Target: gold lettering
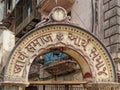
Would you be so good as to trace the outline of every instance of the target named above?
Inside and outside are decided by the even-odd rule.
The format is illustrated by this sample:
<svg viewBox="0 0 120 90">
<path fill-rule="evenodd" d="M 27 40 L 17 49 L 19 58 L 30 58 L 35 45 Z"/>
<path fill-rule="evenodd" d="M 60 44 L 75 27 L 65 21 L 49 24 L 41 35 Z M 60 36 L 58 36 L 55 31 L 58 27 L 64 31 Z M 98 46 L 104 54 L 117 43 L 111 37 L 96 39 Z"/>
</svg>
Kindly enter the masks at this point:
<svg viewBox="0 0 120 90">
<path fill-rule="evenodd" d="M 86 51 L 86 48 L 89 43 L 90 38 L 89 40 L 81 39 L 80 37 L 76 36 L 71 33 L 69 33 L 68 36 L 69 39 L 74 42 L 74 45 L 81 46 L 82 46 L 84 51 Z"/>
<path fill-rule="evenodd" d="M 104 65 L 103 61 L 99 61 L 101 60 L 101 56 L 97 57 L 99 58 L 96 58 L 97 63 L 96 67 L 98 71 L 101 67 L 105 66 Z"/>
<path fill-rule="evenodd" d="M 22 60 L 26 59 L 24 58 L 28 58 L 28 57 L 25 52 L 19 52 L 19 54 L 18 58 Z"/>
<path fill-rule="evenodd" d="M 50 42 L 53 42 L 51 35 L 51 32 L 50 34 L 42 35 L 44 36 L 40 37 L 41 40 L 43 44 Z"/>
<path fill-rule="evenodd" d="M 80 42 L 81 38 L 72 34 L 73 33 L 69 33 L 68 36 L 68 38 L 72 41 L 74 41 L 74 44 L 78 46 L 80 46 Z"/>
<path fill-rule="evenodd" d="M 98 75 L 102 75 L 102 74 L 106 75 L 108 74 L 104 71 L 106 71 L 106 67 L 104 67 L 103 70 L 98 72 Z"/>
<path fill-rule="evenodd" d="M 17 73 L 21 72 L 21 71 L 24 66 L 22 65 L 16 64 L 15 67 L 14 72 Z"/>
<path fill-rule="evenodd" d="M 42 36 L 32 41 L 24 48 L 28 49 L 26 50 L 33 53 L 37 48 L 37 45 L 38 47 L 42 45 L 40 44 L 44 44 L 49 42 L 53 42 L 51 35 L 52 34 L 45 34 L 47 35 L 42 35 Z"/>
<path fill-rule="evenodd" d="M 82 39 L 81 44 L 83 47 L 84 51 L 86 51 L 86 47 L 89 43 L 90 38 L 89 40 L 86 40 Z"/>
<path fill-rule="evenodd" d="M 41 46 L 41 45 L 38 40 L 39 39 L 36 39 L 31 42 L 33 45 L 33 46 L 37 47 L 35 46 Z"/>
<path fill-rule="evenodd" d="M 36 50 L 34 46 L 33 47 L 31 43 L 25 47 L 29 52 L 34 52 Z"/>
<path fill-rule="evenodd" d="M 102 75 L 103 74 L 107 75 L 108 74 L 104 71 L 106 71 L 106 67 L 104 67 L 105 64 L 104 63 L 101 59 L 101 57 L 97 51 L 97 50 L 94 46 L 93 49 L 92 48 L 91 52 L 89 56 L 92 57 L 92 60 L 97 62 L 97 64 L 95 66 L 98 71 L 99 69 L 98 75 Z M 103 69 L 103 70 L 100 69 L 104 68 Z"/>
<path fill-rule="evenodd" d="M 93 49 L 91 51 L 90 55 L 88 56 L 92 57 L 93 62 L 97 56 L 99 56 L 98 52 L 97 54 L 97 50 L 94 46 Z"/>
<path fill-rule="evenodd" d="M 19 73 L 21 71 L 25 64 L 25 59 L 28 58 L 27 54 L 24 52 L 19 52 L 18 58 L 15 64 L 14 71 L 15 73 Z"/>
<path fill-rule="evenodd" d="M 103 67 L 104 66 L 103 61 L 100 61 L 100 63 L 99 61 L 97 65 L 96 63 L 96 67 L 98 71 L 101 67 Z"/>
<path fill-rule="evenodd" d="M 33 52 L 37 49 L 34 49 L 38 46 L 42 46 L 41 45 L 38 40 L 38 38 L 34 40 L 30 43 L 29 44 L 29 45 L 25 47 L 29 52 Z"/>
</svg>

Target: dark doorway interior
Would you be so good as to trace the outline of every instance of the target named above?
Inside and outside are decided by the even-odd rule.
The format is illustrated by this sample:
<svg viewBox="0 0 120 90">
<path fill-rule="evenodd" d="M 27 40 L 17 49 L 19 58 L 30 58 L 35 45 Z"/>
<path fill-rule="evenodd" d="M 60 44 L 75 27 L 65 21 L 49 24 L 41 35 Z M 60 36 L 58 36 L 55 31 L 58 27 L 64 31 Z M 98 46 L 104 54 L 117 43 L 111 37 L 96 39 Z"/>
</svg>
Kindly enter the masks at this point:
<svg viewBox="0 0 120 90">
<path fill-rule="evenodd" d="M 37 87 L 38 86 L 29 86 L 28 88 L 27 86 L 25 90 L 38 90 Z"/>
<path fill-rule="evenodd" d="M 35 86 L 30 86 L 25 89 L 26 90 L 84 90 L 83 86 L 81 85 L 37 85 Z"/>
</svg>

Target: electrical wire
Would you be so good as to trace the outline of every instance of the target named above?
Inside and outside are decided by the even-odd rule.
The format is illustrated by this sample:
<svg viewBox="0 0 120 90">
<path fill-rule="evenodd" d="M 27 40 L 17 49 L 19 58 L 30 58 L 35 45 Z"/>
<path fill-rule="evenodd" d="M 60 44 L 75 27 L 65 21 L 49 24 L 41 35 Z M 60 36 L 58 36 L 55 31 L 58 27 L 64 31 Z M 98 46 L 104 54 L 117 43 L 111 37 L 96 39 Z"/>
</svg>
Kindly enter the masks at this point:
<svg viewBox="0 0 120 90">
<path fill-rule="evenodd" d="M 56 7 L 58 5 L 58 1 L 56 0 L 55 1 Z"/>
<path fill-rule="evenodd" d="M 92 27 L 91 31 L 93 34 L 94 30 L 94 16 L 95 18 L 94 13 L 94 7 L 93 0 L 91 0 L 91 4 L 92 12 Z"/>
</svg>

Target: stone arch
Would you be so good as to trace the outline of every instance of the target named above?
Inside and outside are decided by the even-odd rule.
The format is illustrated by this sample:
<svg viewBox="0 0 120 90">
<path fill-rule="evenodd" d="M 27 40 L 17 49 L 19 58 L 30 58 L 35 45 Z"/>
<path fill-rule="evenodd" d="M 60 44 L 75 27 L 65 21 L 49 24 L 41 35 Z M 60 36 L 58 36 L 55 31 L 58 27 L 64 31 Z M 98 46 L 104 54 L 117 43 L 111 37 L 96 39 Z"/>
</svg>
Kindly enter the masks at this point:
<svg viewBox="0 0 120 90">
<path fill-rule="evenodd" d="M 37 28 L 36 28 L 23 37 L 16 45 L 12 52 L 11 53 L 7 63 L 6 68 L 4 75 L 4 82 L 11 82 L 28 83 L 28 75 L 30 67 L 34 59 L 34 58 L 52 48 L 56 48 L 61 47 L 66 48 L 68 48 L 62 51 L 72 56 L 73 57 L 78 61 L 82 68 L 84 76 L 86 73 L 87 75 L 89 71 L 90 72 L 95 82 L 110 81 L 115 81 L 116 79 L 116 73 L 114 64 L 112 59 L 110 55 L 102 43 L 94 36 L 88 32 L 81 28 L 76 26 L 65 24 L 52 24 L 54 25 L 49 25 Z"/>
<path fill-rule="evenodd" d="M 75 50 L 75 48 L 73 47 L 66 46 L 66 44 L 64 43 L 58 42 L 60 43 L 58 43 L 55 45 L 51 44 L 53 45 L 49 45 L 49 47 L 47 47 L 43 50 L 40 50 L 41 52 L 40 51 L 38 56 L 40 56 L 44 54 L 45 53 L 53 51 L 55 48 L 57 50 L 62 49 L 60 51 L 68 55 L 74 59 L 76 62 L 77 60 L 77 62 L 79 65 L 82 72 L 81 71 L 84 80 L 88 80 L 87 79 L 91 80 L 93 76 L 92 75 L 92 71 L 93 67 L 90 66 L 88 60 L 88 58 L 86 58 L 82 55 L 82 51 L 81 53 Z M 31 62 L 33 62 L 36 57 L 34 57 L 34 60 L 33 58 Z M 28 72 L 27 76 L 29 74 Z M 28 71 L 30 71 L 29 69 Z M 57 46 L 58 45 L 60 46 Z"/>
</svg>

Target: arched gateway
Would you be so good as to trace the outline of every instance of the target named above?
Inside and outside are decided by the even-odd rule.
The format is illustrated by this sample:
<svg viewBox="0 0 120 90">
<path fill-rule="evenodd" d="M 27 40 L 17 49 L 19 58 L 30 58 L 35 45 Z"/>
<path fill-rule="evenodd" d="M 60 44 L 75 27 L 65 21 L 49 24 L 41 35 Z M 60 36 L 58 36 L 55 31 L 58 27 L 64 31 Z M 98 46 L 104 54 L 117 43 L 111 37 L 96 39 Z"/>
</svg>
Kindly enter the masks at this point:
<svg viewBox="0 0 120 90">
<path fill-rule="evenodd" d="M 110 82 L 115 82 L 116 80 L 116 73 L 113 61 L 111 57 L 106 49 L 100 41 L 94 36 L 81 28 L 72 25 L 64 24 L 54 24 L 50 25 L 47 25 L 42 27 L 36 28 L 23 37 L 16 45 L 12 52 L 11 53 L 7 64 L 5 69 L 4 78 L 4 84 L 10 84 L 14 86 L 18 86 L 20 88 L 24 85 L 29 85 L 30 83 L 28 79 L 28 77 L 31 65 L 36 57 L 52 50 L 60 49 L 61 51 L 62 52 L 67 54 L 73 58 L 77 61 L 81 68 L 83 79 L 84 81 L 90 81 L 90 83 L 88 82 L 88 84 L 93 83 Z M 78 81 L 76 82 L 80 82 L 82 81 Z M 8 90 L 10 90 L 9 87 Z M 15 89 L 18 90 L 18 88 Z"/>
</svg>

